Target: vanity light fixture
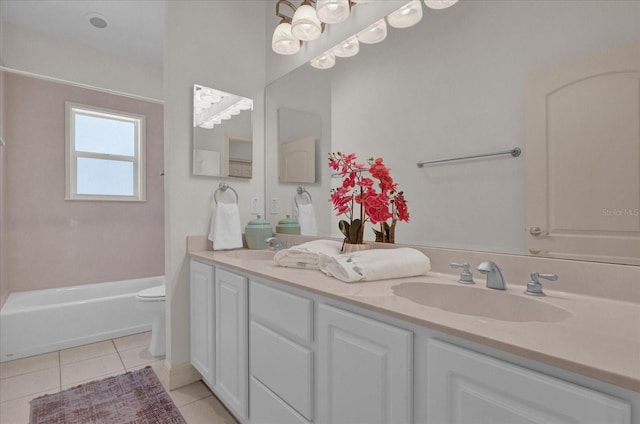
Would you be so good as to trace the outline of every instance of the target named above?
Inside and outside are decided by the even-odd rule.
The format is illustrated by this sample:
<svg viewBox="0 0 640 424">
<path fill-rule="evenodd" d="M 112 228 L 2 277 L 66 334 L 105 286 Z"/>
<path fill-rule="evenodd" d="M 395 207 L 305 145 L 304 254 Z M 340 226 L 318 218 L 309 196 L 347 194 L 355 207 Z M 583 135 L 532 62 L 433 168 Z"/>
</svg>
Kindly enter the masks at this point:
<svg viewBox="0 0 640 424">
<path fill-rule="evenodd" d="M 309 41 L 317 39 L 321 34 L 323 30 L 322 25 L 313 6 L 314 0 L 304 0 L 300 6 L 296 10 L 292 18 L 291 27 L 292 35 L 298 39 L 304 41 Z"/>
<path fill-rule="evenodd" d="M 424 0 L 426 6 L 432 9 L 436 9 L 436 10 L 448 8 L 458 2 L 458 0 Z"/>
<path fill-rule="evenodd" d="M 373 44 L 381 42 L 386 39 L 387 33 L 387 26 L 384 18 L 374 23 L 357 34 L 359 42 L 367 44 Z"/>
<path fill-rule="evenodd" d="M 244 110 L 253 109 L 253 101 L 247 98 L 233 95 L 222 91 L 196 85 L 194 88 L 194 127 L 211 128 L 222 123 L 223 120 L 229 119 L 233 116 L 240 114 Z"/>
<path fill-rule="evenodd" d="M 272 48 L 275 53 L 286 55 L 291 55 L 297 53 L 300 49 L 302 42 L 294 37 L 291 30 L 291 23 L 292 19 L 280 12 L 280 5 L 283 4 L 290 7 L 294 14 L 297 8 L 288 0 L 279 0 L 276 5 L 276 16 L 280 17 L 281 21 L 274 31 L 272 39 Z"/>
<path fill-rule="evenodd" d="M 417 24 L 421 20 L 423 15 L 421 1 L 419 0 L 413 0 L 387 16 L 387 20 L 390 25 L 395 28 L 407 28 Z"/>
<path fill-rule="evenodd" d="M 344 21 L 349 17 L 351 6 L 349 0 L 316 0 L 316 10 L 318 18 L 323 22 L 329 24 L 336 24 Z"/>
<path fill-rule="evenodd" d="M 335 56 L 332 51 L 328 51 L 310 61 L 311 66 L 318 69 L 329 69 L 335 65 Z"/>
<path fill-rule="evenodd" d="M 332 50 L 335 56 L 344 58 L 349 57 L 355 56 L 359 51 L 359 45 L 358 38 L 354 35 L 349 38 L 341 43 L 335 46 Z"/>
</svg>

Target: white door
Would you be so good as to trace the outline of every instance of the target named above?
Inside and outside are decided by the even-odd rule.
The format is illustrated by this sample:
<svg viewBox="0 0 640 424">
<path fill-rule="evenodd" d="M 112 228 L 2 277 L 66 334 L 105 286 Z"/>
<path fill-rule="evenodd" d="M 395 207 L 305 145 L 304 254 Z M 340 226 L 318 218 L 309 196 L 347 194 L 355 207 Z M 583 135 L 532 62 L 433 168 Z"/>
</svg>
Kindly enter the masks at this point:
<svg viewBox="0 0 640 424">
<path fill-rule="evenodd" d="M 640 265 L 640 130 L 640 42 L 629 46 L 619 48 L 531 74 L 527 82 L 525 151 L 526 165 L 526 216 L 527 246 L 530 253 L 547 256 Z"/>
<path fill-rule="evenodd" d="M 413 359 L 412 354 L 413 334 L 405 330 L 326 305 L 322 304 L 318 308 L 318 399 L 317 422 L 325 424 L 365 424 L 388 423 L 399 424 L 411 422 L 413 390 L 412 381 Z"/>
<path fill-rule="evenodd" d="M 429 424 L 573 424 L 577 423 L 610 424 L 629 424 L 631 420 L 630 405 L 625 401 L 493 358 L 436 340 L 429 340 L 427 351 L 427 415 Z"/>
<path fill-rule="evenodd" d="M 191 330 L 190 337 L 191 363 L 200 373 L 205 381 L 211 385 L 214 380 L 214 286 L 214 267 L 192 260 L 190 264 L 190 308 Z"/>
<path fill-rule="evenodd" d="M 221 400 L 243 420 L 247 418 L 248 402 L 248 323 L 247 278 L 220 268 L 216 268 L 215 277 L 215 381 L 214 386 Z"/>
</svg>

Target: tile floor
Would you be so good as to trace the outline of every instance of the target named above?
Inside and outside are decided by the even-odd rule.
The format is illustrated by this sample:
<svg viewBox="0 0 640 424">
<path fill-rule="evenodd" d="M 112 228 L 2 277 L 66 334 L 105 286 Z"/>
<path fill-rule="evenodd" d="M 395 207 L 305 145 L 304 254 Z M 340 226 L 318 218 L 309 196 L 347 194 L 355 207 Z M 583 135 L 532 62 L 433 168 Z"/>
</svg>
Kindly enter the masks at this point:
<svg viewBox="0 0 640 424">
<path fill-rule="evenodd" d="M 0 424 L 26 424 L 29 420 L 29 400 L 45 394 L 55 393 L 80 384 L 120 374 L 150 365 L 154 369 L 160 369 L 163 365 L 164 357 L 152 357 L 147 350 L 151 334 L 147 332 L 124 337 L 30 357 L 6 362 L 0 363 Z M 188 424 L 210 423 L 221 424 L 236 424 L 235 420 L 203 383 L 199 382 L 168 392 Z"/>
</svg>

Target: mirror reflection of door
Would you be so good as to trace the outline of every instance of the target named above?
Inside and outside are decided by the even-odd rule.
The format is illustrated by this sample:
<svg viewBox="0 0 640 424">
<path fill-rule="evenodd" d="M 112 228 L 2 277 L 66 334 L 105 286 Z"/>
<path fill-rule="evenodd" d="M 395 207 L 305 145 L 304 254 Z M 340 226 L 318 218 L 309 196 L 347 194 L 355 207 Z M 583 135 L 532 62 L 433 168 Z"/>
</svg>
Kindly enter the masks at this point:
<svg viewBox="0 0 640 424">
<path fill-rule="evenodd" d="M 287 108 L 278 108 L 278 115 L 278 164 L 279 182 L 316 183 L 316 172 L 317 152 L 322 134 L 322 120 L 320 116 L 313 113 Z"/>
<path fill-rule="evenodd" d="M 248 98 L 196 84 L 193 88 L 193 164 L 192 171 L 194 175 L 218 176 L 223 177 L 230 176 L 248 178 L 252 178 L 252 117 L 253 101 Z"/>
<path fill-rule="evenodd" d="M 526 142 L 527 188 L 526 220 L 528 250 L 536 255 L 640 265 L 640 176 L 639 169 L 640 147 L 640 43 L 615 49 L 531 74 L 528 81 Z"/>
</svg>

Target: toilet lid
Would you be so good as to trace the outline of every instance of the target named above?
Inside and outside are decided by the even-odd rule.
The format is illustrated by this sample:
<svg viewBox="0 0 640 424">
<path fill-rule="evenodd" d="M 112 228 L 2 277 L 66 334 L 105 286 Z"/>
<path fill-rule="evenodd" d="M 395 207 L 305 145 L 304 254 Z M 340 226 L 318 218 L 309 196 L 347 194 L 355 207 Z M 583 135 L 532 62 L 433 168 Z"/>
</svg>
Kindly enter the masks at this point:
<svg viewBox="0 0 640 424">
<path fill-rule="evenodd" d="M 137 296 L 140 298 L 164 298 L 165 296 L 165 287 L 166 286 L 162 285 L 161 286 L 157 286 L 146 289 L 143 290 L 139 292 Z"/>
</svg>

